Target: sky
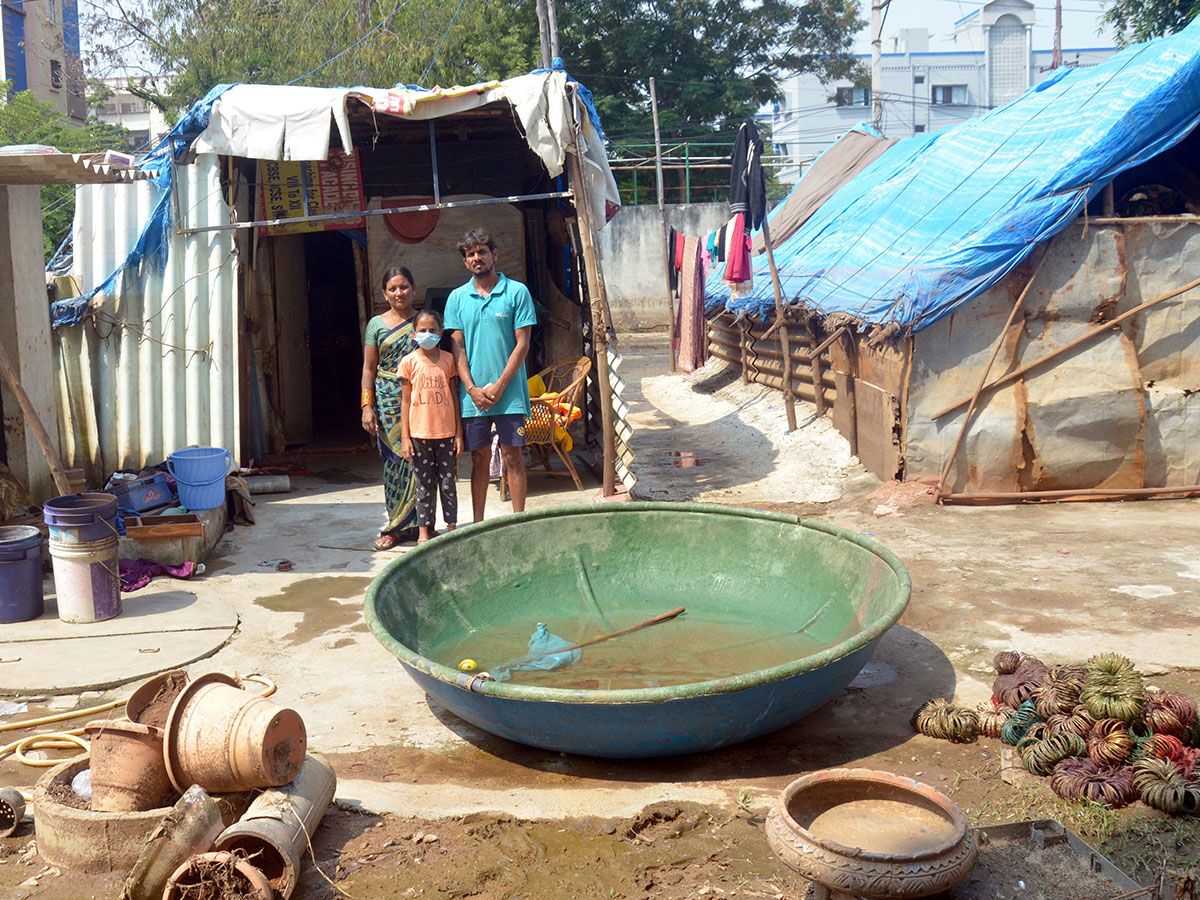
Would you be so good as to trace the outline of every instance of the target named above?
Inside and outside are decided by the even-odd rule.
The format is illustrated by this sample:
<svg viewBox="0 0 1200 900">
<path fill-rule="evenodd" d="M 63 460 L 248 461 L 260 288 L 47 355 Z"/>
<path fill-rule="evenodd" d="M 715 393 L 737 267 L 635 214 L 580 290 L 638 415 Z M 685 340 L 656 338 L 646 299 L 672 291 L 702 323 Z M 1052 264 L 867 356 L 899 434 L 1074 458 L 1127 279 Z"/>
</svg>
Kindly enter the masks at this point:
<svg viewBox="0 0 1200 900">
<path fill-rule="evenodd" d="M 978 0 L 892 0 L 883 28 L 885 47 L 887 37 L 902 28 L 927 28 L 930 32 L 930 51 L 953 49 L 954 22 L 984 4 Z M 1101 34 L 1096 33 L 1101 29 L 1100 16 L 1105 8 L 1104 0 L 1063 0 L 1063 46 L 1065 50 L 1113 46 L 1112 30 L 1106 27 Z M 1036 21 L 1033 36 L 1034 50 L 1051 50 L 1053 45 L 1054 0 L 1030 0 L 1035 4 Z M 855 52 L 870 53 L 870 32 L 868 27 L 856 39 Z M 870 21 L 870 0 L 862 0 L 862 18 Z"/>
</svg>

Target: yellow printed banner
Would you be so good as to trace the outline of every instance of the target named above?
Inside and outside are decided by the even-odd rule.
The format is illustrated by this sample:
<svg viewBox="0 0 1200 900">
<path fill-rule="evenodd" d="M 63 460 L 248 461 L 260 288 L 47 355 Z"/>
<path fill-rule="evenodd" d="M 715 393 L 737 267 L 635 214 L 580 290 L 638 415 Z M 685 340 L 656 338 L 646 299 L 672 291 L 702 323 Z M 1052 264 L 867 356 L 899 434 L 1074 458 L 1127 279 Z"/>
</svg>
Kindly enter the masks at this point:
<svg viewBox="0 0 1200 900">
<path fill-rule="evenodd" d="M 343 151 L 330 149 L 328 161 L 258 161 L 258 207 L 257 216 L 259 220 L 300 219 L 291 223 L 259 227 L 259 235 L 279 235 L 363 227 L 363 216 L 344 219 L 308 221 L 303 217 L 362 210 L 364 206 L 361 174 L 358 157 L 347 157 Z"/>
</svg>

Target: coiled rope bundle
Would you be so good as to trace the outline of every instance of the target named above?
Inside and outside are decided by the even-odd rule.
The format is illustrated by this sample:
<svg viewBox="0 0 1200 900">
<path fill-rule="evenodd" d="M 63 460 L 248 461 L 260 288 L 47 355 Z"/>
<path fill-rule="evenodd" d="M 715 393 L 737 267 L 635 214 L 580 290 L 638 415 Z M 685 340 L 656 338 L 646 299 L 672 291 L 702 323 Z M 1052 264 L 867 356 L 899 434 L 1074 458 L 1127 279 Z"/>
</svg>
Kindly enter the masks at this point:
<svg viewBox="0 0 1200 900">
<path fill-rule="evenodd" d="M 1135 789 L 1146 804 L 1171 815 L 1183 813 L 1195 814 L 1200 806 L 1200 784 L 1188 781 L 1173 762 L 1163 759 L 1149 758 L 1138 761 L 1133 767 Z"/>
<path fill-rule="evenodd" d="M 1071 757 L 1057 764 L 1051 776 L 1051 788 L 1064 799 L 1085 799 L 1116 808 L 1125 806 L 1137 799 L 1138 794 L 1135 788 L 1132 768 L 1126 767 L 1117 769 L 1100 767 L 1093 760 L 1086 757 Z"/>
<path fill-rule="evenodd" d="M 1045 679 L 1035 689 L 1033 699 L 1039 714 L 1045 721 L 1055 714 L 1069 714 L 1079 703 L 1079 697 L 1086 679 L 1086 673 L 1083 666 L 1068 664 L 1051 666 Z"/>
<path fill-rule="evenodd" d="M 1037 720 L 1037 709 L 1031 701 L 1026 701 L 1018 706 L 1008 718 L 1001 728 L 1000 738 L 1005 744 L 1015 745 L 1026 735 L 1030 728 Z"/>
<path fill-rule="evenodd" d="M 1155 692 L 1148 695 L 1145 708 L 1145 723 L 1153 733 L 1171 735 L 1181 739 L 1188 733 L 1189 729 L 1197 720 L 1197 705 L 1194 700 L 1178 692 Z"/>
<path fill-rule="evenodd" d="M 928 701 L 917 710 L 912 720 L 914 728 L 921 734 L 958 743 L 973 743 L 979 734 L 979 716 L 976 710 L 954 706 L 944 699 L 936 698 Z"/>
<path fill-rule="evenodd" d="M 1118 719 L 1107 718 L 1096 721 L 1086 740 L 1087 754 L 1097 765 L 1104 767 L 1117 767 L 1128 761 L 1135 748 L 1135 740 L 1126 723 Z"/>
<path fill-rule="evenodd" d="M 1057 764 L 1067 758 L 1085 756 L 1087 749 L 1084 739 L 1074 734 L 1064 732 L 1051 737 L 1040 739 L 1025 737 L 1018 743 L 1017 748 L 1026 769 L 1033 774 L 1041 776 L 1050 775 Z"/>
<path fill-rule="evenodd" d="M 1116 653 L 1106 653 L 1091 657 L 1086 665 L 1087 676 L 1079 698 L 1094 719 L 1117 719 L 1130 725 L 1142 717 L 1146 704 L 1146 696 L 1142 678 L 1128 658 Z"/>
</svg>

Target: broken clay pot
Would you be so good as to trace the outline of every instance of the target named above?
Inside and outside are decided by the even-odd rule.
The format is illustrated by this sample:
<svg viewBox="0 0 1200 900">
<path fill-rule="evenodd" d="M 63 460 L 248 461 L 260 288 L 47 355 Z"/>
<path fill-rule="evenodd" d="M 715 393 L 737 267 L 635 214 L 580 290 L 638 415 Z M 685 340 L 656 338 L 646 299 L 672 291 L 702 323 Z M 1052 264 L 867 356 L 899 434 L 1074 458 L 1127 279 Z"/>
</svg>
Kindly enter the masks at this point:
<svg viewBox="0 0 1200 900">
<path fill-rule="evenodd" d="M 164 761 L 162 729 L 134 722 L 114 721 L 94 721 L 84 726 L 90 740 L 90 762 L 92 791 L 91 810 L 107 812 L 145 811 L 158 808 L 170 788 Z"/>
<path fill-rule="evenodd" d="M 216 889 L 223 889 L 247 900 L 272 900 L 273 892 L 267 879 L 257 868 L 244 859 L 227 852 L 216 851 L 195 855 L 178 867 L 168 880 L 162 894 L 163 900 L 183 900 L 193 894 L 200 892 L 194 889 L 204 884 Z M 234 881 L 232 885 L 222 885 L 213 878 Z M 219 876 L 213 871 L 218 869 L 222 872 Z"/>
</svg>

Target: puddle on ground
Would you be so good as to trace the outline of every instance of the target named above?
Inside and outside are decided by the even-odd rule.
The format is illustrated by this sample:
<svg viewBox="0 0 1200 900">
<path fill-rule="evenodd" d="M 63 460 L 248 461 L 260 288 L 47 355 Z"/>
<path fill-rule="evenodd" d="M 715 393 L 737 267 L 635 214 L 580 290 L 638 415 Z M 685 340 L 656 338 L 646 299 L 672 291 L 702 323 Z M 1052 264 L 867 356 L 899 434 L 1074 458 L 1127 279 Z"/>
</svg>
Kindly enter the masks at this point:
<svg viewBox="0 0 1200 900">
<path fill-rule="evenodd" d="M 360 623 L 363 614 L 361 600 L 372 580 L 371 576 L 322 576 L 294 582 L 277 594 L 255 598 L 254 603 L 266 609 L 279 612 L 303 612 L 303 618 L 284 639 L 290 645 L 301 644 L 340 628 Z"/>
<path fill-rule="evenodd" d="M 715 458 L 707 458 L 698 456 L 694 451 L 669 451 L 672 465 L 677 468 L 690 468 L 703 466 L 711 462 L 715 462 Z"/>
</svg>

